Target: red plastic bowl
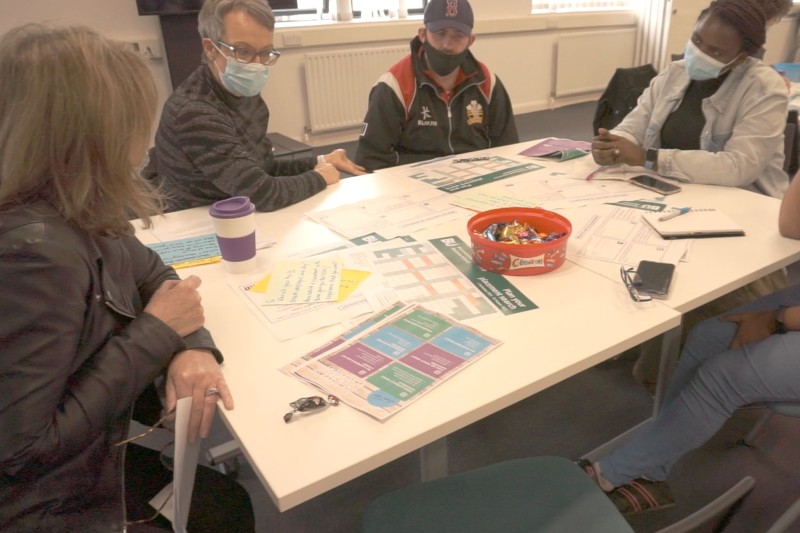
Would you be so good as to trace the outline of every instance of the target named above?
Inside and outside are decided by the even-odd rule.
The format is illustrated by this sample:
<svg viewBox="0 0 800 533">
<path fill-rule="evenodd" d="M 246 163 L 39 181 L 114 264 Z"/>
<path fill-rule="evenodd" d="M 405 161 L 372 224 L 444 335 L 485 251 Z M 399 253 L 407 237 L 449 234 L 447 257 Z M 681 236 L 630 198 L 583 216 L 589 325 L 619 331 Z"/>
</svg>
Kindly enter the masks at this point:
<svg viewBox="0 0 800 533">
<path fill-rule="evenodd" d="M 565 259 L 568 239 L 572 230 L 571 223 L 564 217 L 556 213 L 538 208 L 518 208 L 495 209 L 479 213 L 470 218 L 467 225 L 472 244 L 473 262 L 482 269 L 506 275 L 536 275 L 552 272 L 562 265 Z M 501 222 L 510 223 L 514 221 L 529 224 L 539 232 L 552 233 L 564 233 L 563 237 L 544 243 L 519 244 L 496 242 L 482 236 L 483 231 L 492 224 Z"/>
</svg>

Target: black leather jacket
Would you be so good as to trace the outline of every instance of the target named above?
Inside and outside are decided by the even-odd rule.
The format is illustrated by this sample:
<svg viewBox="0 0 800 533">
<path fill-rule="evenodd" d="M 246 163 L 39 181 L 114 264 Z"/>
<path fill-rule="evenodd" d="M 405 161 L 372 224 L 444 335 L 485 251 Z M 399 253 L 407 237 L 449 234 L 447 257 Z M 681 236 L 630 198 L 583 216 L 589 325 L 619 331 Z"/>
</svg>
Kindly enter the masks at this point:
<svg viewBox="0 0 800 533">
<path fill-rule="evenodd" d="M 0 531 L 121 531 L 124 520 L 124 448 L 112 444 L 125 438 L 132 403 L 151 381 L 166 368 L 173 355 L 188 348 L 209 348 L 222 361 L 206 329 L 182 338 L 163 322 L 142 310 L 161 282 L 178 276 L 134 237 L 114 239 L 90 235 L 66 222 L 50 205 L 42 203 L 0 213 L 0 428 Z"/>
</svg>

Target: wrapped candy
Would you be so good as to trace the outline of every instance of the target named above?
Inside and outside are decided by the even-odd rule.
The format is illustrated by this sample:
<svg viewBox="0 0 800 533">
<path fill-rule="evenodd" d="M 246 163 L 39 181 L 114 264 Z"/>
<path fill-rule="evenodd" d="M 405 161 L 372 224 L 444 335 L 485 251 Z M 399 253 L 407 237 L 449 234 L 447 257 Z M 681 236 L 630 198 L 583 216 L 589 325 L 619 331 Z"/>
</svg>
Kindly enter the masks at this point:
<svg viewBox="0 0 800 533">
<path fill-rule="evenodd" d="M 534 227 L 527 223 L 521 223 L 515 220 L 509 223 L 505 222 L 493 223 L 478 234 L 491 241 L 513 244 L 533 244 L 549 242 L 564 237 L 567 232 L 540 232 Z"/>
</svg>

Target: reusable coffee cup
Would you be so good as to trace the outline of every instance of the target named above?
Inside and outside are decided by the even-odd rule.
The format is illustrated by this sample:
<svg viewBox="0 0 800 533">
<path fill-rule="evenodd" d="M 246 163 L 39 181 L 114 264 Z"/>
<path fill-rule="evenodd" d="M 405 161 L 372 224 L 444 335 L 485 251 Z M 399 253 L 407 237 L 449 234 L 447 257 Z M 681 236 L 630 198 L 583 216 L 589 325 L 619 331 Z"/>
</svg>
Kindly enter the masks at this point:
<svg viewBox="0 0 800 533">
<path fill-rule="evenodd" d="M 230 273 L 242 273 L 253 270 L 256 266 L 255 211 L 255 206 L 247 196 L 238 196 L 215 202 L 211 207 L 209 211 L 213 221 L 217 240 L 222 256 L 222 263 Z"/>
</svg>

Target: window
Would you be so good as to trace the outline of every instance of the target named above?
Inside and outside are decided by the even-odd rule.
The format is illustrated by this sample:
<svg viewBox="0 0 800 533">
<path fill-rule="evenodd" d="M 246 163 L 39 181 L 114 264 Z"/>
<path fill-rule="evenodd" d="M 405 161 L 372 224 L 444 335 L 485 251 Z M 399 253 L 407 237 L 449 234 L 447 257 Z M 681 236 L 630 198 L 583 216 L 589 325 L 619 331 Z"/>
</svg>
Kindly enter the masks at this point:
<svg viewBox="0 0 800 533">
<path fill-rule="evenodd" d="M 352 7 L 355 17 L 360 14 L 377 16 L 381 13 L 385 14 L 392 10 L 397 10 L 400 4 L 399 0 L 351 0 Z M 406 0 L 404 3 L 408 13 L 421 15 L 428 0 Z"/>
<path fill-rule="evenodd" d="M 422 14 L 426 5 L 428 0 L 350 0 L 351 7 L 354 18 L 374 18 L 387 17 L 392 13 L 397 13 L 400 7 L 403 3 L 408 14 L 416 15 Z M 298 8 L 305 12 L 313 11 L 321 16 L 331 13 L 330 5 L 335 4 L 338 0 L 297 0 Z"/>
<path fill-rule="evenodd" d="M 639 0 L 557 0 L 543 1 L 532 0 L 532 13 L 559 12 L 582 11 L 594 11 L 624 9 L 632 9 L 642 2 Z"/>
</svg>

